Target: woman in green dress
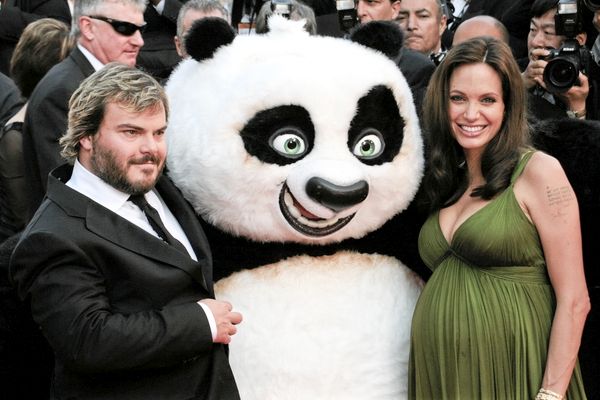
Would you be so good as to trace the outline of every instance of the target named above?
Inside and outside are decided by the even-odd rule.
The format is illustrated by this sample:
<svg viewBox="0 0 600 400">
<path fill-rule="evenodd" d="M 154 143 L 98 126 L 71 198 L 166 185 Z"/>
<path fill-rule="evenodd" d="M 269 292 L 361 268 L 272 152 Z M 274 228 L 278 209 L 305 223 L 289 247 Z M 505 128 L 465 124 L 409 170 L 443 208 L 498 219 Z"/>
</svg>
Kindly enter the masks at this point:
<svg viewBox="0 0 600 400">
<path fill-rule="evenodd" d="M 433 75 L 426 97 L 424 111 L 429 153 L 424 187 L 432 213 L 423 226 L 419 238 L 420 255 L 433 272 L 419 299 L 413 318 L 409 378 L 409 397 L 415 399 L 487 399 L 586 399 L 576 359 L 583 327 L 589 308 L 589 300 L 584 276 L 577 200 L 561 166 L 555 158 L 529 148 L 526 115 L 526 95 L 518 68 L 507 45 L 492 38 L 476 38 L 453 47 Z"/>
</svg>

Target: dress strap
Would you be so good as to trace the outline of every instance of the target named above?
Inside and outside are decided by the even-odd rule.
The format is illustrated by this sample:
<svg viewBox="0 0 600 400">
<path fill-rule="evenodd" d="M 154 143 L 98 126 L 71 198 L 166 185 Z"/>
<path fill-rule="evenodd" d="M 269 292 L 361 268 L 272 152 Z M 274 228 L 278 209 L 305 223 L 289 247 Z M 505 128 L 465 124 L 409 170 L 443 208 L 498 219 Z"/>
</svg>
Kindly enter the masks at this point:
<svg viewBox="0 0 600 400">
<path fill-rule="evenodd" d="M 523 154 L 517 164 L 513 173 L 511 177 L 511 186 L 521 174 L 532 155 L 535 153 L 535 150 L 529 150 Z"/>
</svg>

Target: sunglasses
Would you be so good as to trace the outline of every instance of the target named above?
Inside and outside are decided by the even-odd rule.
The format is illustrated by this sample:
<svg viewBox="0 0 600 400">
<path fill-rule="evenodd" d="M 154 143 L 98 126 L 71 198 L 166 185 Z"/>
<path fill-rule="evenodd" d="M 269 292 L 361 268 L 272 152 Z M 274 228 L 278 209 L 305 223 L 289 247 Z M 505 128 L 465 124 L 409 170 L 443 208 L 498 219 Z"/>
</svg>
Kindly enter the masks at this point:
<svg viewBox="0 0 600 400">
<path fill-rule="evenodd" d="M 146 27 L 146 23 L 140 26 L 134 24 L 129 22 L 122 21 L 100 16 L 89 16 L 89 18 L 99 20 L 106 22 L 111 25 L 114 30 L 118 33 L 125 36 L 132 36 L 138 29 L 142 34 Z"/>
</svg>

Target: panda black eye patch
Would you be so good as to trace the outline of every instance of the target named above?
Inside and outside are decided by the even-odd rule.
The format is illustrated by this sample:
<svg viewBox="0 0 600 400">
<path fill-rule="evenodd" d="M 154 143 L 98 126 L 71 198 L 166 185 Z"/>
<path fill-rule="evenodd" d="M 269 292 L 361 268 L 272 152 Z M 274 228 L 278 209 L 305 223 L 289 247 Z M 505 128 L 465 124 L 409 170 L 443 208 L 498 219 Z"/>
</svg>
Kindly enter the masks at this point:
<svg viewBox="0 0 600 400">
<path fill-rule="evenodd" d="M 404 131 L 404 121 L 400 114 L 394 95 L 390 89 L 381 84 L 372 88 L 366 95 L 359 99 L 357 106 L 357 111 L 351 122 L 348 137 L 348 148 L 360 161 L 368 165 L 379 165 L 392 160 L 399 152 L 403 141 Z"/>
<path fill-rule="evenodd" d="M 290 164 L 301 159 L 313 149 L 315 135 L 314 126 L 307 110 L 301 106 L 293 105 L 283 105 L 260 111 L 254 115 L 240 132 L 246 151 L 266 163 L 282 165 Z"/>
</svg>

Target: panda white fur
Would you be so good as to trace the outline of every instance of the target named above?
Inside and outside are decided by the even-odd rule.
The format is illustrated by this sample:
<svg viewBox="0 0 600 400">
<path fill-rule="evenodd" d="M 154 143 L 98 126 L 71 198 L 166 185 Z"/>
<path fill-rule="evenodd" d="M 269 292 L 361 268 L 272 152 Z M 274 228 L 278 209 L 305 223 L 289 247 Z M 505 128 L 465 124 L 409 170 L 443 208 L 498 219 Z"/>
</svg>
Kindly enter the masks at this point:
<svg viewBox="0 0 600 400">
<path fill-rule="evenodd" d="M 380 53 L 344 39 L 310 36 L 302 29 L 302 23 L 274 17 L 270 21 L 269 34 L 231 37 L 218 44 L 188 46 L 193 57 L 181 63 L 166 85 L 171 109 L 168 131 L 168 173 L 208 226 L 216 277 L 224 276 L 227 269 L 219 260 L 231 256 L 240 262 L 235 273 L 218 281 L 215 287 L 217 298 L 229 300 L 245 317 L 230 345 L 230 360 L 243 400 L 290 399 L 398 399 L 405 398 L 411 315 L 423 281 L 396 256 L 375 254 L 376 249 L 359 247 L 365 237 L 377 232 L 410 204 L 418 188 L 424 167 L 421 134 L 410 90 L 396 65 Z M 224 29 L 217 20 L 208 19 L 194 25 L 188 40 L 200 42 Z M 395 236 L 386 238 L 393 245 Z"/>
</svg>

